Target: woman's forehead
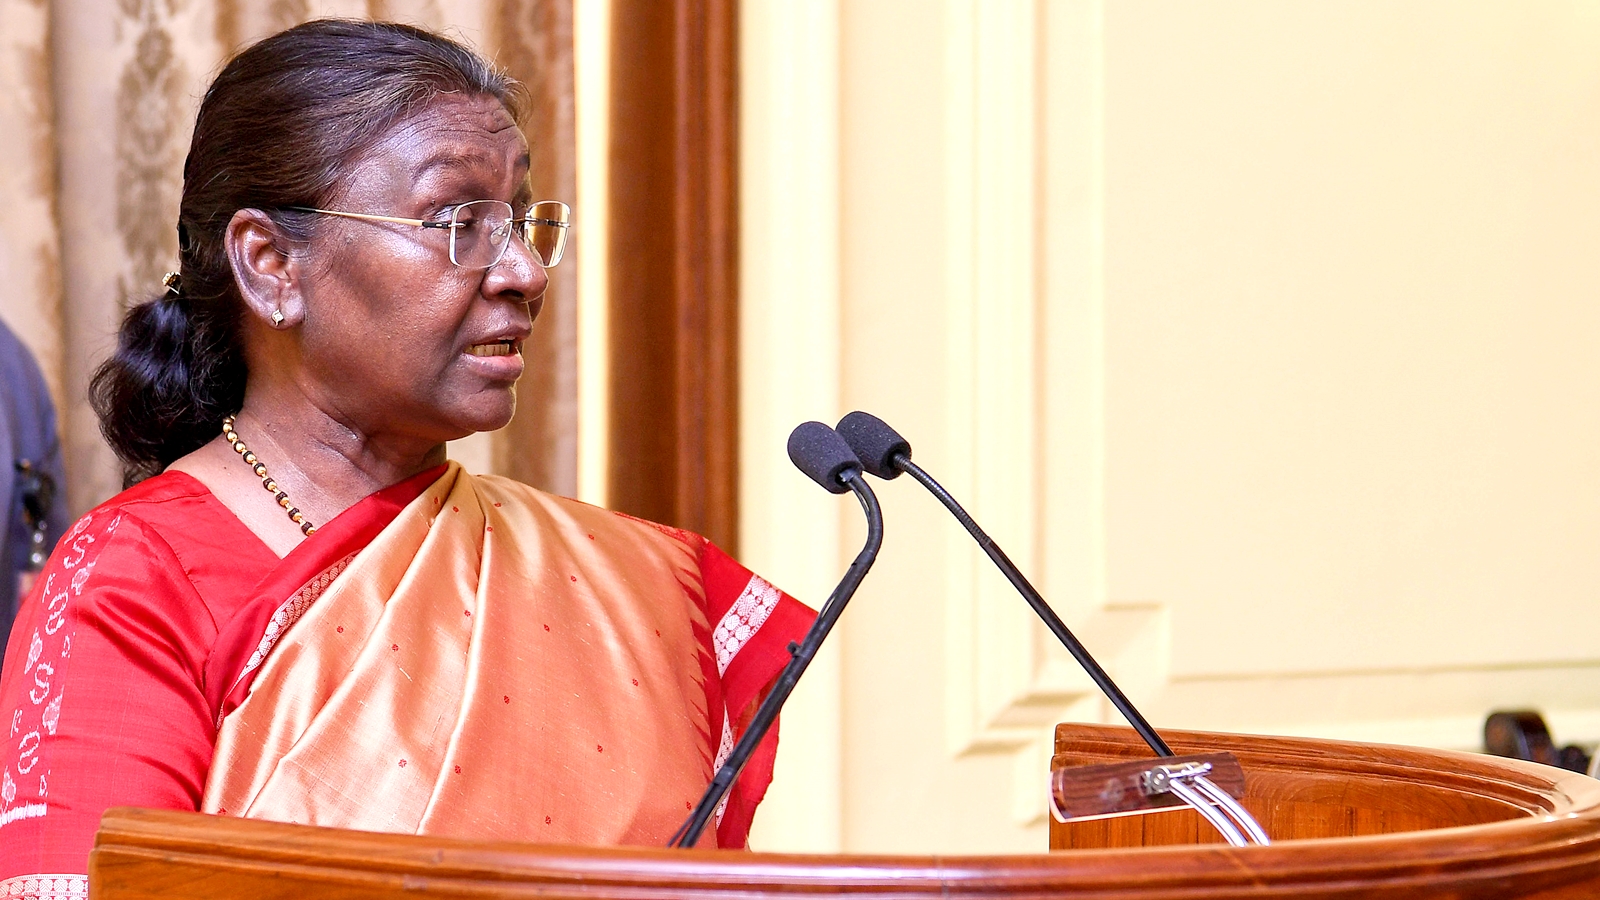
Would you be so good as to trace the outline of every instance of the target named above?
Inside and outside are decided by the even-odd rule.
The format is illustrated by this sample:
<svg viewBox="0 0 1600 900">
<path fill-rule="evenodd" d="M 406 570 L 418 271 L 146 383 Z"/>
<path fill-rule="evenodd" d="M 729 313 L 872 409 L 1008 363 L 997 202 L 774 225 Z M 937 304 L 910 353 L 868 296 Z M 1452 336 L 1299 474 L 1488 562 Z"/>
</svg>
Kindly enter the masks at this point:
<svg viewBox="0 0 1600 900">
<path fill-rule="evenodd" d="M 524 179 L 530 162 L 527 142 L 506 108 L 495 97 L 444 94 L 398 124 L 361 155 L 343 179 L 348 191 L 359 192 L 366 184 L 381 183 L 401 187 L 464 179 L 504 182 Z"/>
</svg>

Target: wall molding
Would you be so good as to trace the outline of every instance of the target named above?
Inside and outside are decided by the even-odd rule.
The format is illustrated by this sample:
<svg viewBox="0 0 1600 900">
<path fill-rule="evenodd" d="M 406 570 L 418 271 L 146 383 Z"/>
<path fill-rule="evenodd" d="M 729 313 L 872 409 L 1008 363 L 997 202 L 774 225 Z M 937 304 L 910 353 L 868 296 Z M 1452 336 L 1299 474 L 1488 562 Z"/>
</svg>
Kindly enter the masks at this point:
<svg viewBox="0 0 1600 900">
<path fill-rule="evenodd" d="M 613 509 L 699 532 L 735 554 L 738 540 L 739 352 L 739 174 L 738 0 L 612 0 L 608 244 L 629 251 L 609 254 L 609 469 L 606 494 Z"/>
<path fill-rule="evenodd" d="M 806 419 L 834 420 L 841 404 L 841 320 L 840 229 L 819 227 L 816 215 L 836 215 L 842 204 L 840 181 L 840 25 L 838 1 L 744 0 L 740 10 L 740 400 L 739 503 L 741 558 L 750 567 L 815 607 L 827 597 L 841 568 L 841 515 L 858 515 L 795 471 L 784 453 L 789 430 Z M 823 646 L 783 711 L 780 761 L 751 835 L 757 849 L 820 853 L 843 851 L 843 628 Z"/>
<path fill-rule="evenodd" d="M 1160 690 L 1170 649 L 1169 617 L 1158 604 L 1108 604 L 1104 570 L 1103 131 L 1102 16 L 1100 3 L 1050 4 L 1027 0 L 946 0 L 946 252 L 950 471 L 969 508 L 1040 588 L 1076 634 L 1135 701 Z M 1042 775 L 1047 769 L 1054 724 L 1065 719 L 1104 721 L 1114 715 L 1091 682 L 962 532 L 952 531 L 946 555 L 946 747 L 952 755 L 1009 754 L 1013 768 L 1011 813 L 1021 823 L 1039 822 L 1045 813 Z"/>
</svg>

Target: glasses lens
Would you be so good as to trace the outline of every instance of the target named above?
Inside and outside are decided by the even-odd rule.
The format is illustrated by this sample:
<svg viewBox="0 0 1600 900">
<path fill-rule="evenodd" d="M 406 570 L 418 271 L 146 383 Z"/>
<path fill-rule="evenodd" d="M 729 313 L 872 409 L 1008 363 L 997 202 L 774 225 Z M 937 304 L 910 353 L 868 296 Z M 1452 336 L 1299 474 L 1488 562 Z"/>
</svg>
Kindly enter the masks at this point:
<svg viewBox="0 0 1600 900">
<path fill-rule="evenodd" d="M 558 264 L 563 256 L 570 216 L 570 209 L 566 204 L 558 201 L 540 201 L 531 207 L 524 222 L 523 238 L 547 269 Z"/>
<path fill-rule="evenodd" d="M 451 218 L 451 261 L 458 266 L 468 268 L 487 268 L 498 262 L 508 244 L 512 211 L 510 204 L 494 200 L 481 200 L 462 204 L 453 210 Z"/>
</svg>

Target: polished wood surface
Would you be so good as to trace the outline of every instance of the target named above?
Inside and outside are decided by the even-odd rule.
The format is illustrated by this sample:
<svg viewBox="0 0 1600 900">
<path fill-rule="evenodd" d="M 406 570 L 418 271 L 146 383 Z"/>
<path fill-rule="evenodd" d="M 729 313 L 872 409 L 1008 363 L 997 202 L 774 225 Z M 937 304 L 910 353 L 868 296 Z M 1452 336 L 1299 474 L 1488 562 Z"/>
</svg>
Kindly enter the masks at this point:
<svg viewBox="0 0 1600 900">
<path fill-rule="evenodd" d="M 1176 753 L 1234 752 L 1247 775 L 1242 803 L 1276 840 L 1385 834 L 1571 813 L 1578 803 L 1569 790 L 1600 805 L 1600 783 L 1584 778 L 1568 783 L 1566 773 L 1540 766 L 1528 766 L 1482 755 L 1365 744 L 1163 731 Z M 1051 824 L 1051 849 L 1117 846 L 1145 846 L 1222 840 L 1193 811 L 1181 810 L 1156 816 Z M 1153 760 L 1142 741 L 1125 739 L 1130 732 L 1086 726 L 1059 726 L 1052 771 L 1116 760 Z"/>
<path fill-rule="evenodd" d="M 1373 744 L 1163 730 L 1163 736 L 1178 754 L 1224 752 L 1236 754 L 1247 778 L 1241 801 L 1276 843 L 1270 847 L 1246 849 L 1233 862 L 1248 861 L 1249 878 L 1282 885 L 1332 884 L 1360 875 L 1365 885 L 1357 896 L 1380 896 L 1379 889 L 1395 884 L 1396 897 L 1600 897 L 1600 781 L 1555 768 L 1483 755 Z M 1201 845 L 1223 846 L 1221 837 L 1191 809 L 1051 824 L 1052 850 L 1165 847 L 1203 861 Z M 1060 725 L 1051 769 L 1151 758 L 1150 751 L 1131 729 L 1080 725 Z M 1336 896 L 1340 894 L 1289 892 L 1281 896 Z"/>
<path fill-rule="evenodd" d="M 614 0 L 612 15 L 609 312 L 610 393 L 608 507 L 701 533 L 732 553 L 737 553 L 738 357 L 738 188 L 737 0 Z"/>
<path fill-rule="evenodd" d="M 1575 898 L 1600 896 L 1600 781 L 1528 763 L 1460 754 L 1346 743 L 1166 732 L 1178 752 L 1231 751 L 1245 767 L 1247 799 L 1279 842 L 1267 847 L 1231 848 L 1192 833 L 1186 846 L 1141 846 L 1172 841 L 1150 822 L 1175 822 L 1192 813 L 1176 811 L 1083 823 L 1094 826 L 1140 822 L 1139 830 L 1105 833 L 1134 846 L 1012 856 L 811 856 L 641 848 L 600 849 L 500 844 L 330 830 L 166 811 L 112 810 L 106 814 L 91 862 L 91 889 L 97 900 L 152 898 L 420 897 L 689 898 L 846 893 L 893 897 L 1047 897 L 1160 900 L 1236 897 L 1429 899 L 1436 898 Z M 1147 752 L 1130 730 L 1063 725 L 1055 764 L 1068 765 L 1138 758 Z"/>
</svg>

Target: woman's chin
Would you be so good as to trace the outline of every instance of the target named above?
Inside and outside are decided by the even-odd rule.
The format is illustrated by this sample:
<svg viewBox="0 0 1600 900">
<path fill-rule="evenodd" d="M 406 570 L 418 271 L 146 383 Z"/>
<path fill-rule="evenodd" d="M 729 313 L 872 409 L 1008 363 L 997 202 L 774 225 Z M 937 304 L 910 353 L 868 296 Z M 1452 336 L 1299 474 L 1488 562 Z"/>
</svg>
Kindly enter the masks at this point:
<svg viewBox="0 0 1600 900">
<path fill-rule="evenodd" d="M 502 396 L 487 396 L 479 394 L 453 409 L 451 419 L 452 430 L 460 432 L 460 436 L 450 439 L 458 440 L 475 433 L 499 430 L 509 424 L 514 414 L 516 405 L 514 391 L 507 389 Z"/>
</svg>

